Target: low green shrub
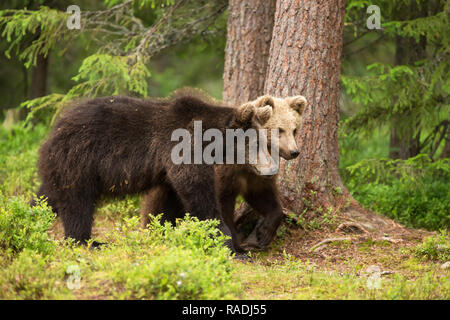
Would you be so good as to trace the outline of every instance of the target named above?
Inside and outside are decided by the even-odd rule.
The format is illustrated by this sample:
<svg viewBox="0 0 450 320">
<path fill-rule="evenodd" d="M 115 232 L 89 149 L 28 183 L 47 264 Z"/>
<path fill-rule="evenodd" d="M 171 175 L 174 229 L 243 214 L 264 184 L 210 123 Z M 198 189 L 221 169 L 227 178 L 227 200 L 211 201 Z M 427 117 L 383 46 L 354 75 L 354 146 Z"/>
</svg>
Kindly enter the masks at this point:
<svg viewBox="0 0 450 320">
<path fill-rule="evenodd" d="M 234 268 L 230 251 L 222 245 L 227 238 L 216 229 L 218 221 L 199 221 L 188 216 L 184 219 L 179 220 L 176 227 L 166 224 L 161 224 L 158 218 L 153 218 L 148 229 L 139 228 L 139 217 L 126 218 L 107 234 L 107 246 L 97 249 L 76 245 L 71 241 L 60 241 L 50 254 L 41 248 L 45 242 L 33 241 L 26 242 L 20 233 L 16 239 L 22 244 L 21 251 L 10 255 L 3 247 L 12 246 L 16 251 L 18 243 L 12 241 L 2 244 L 0 251 L 0 299 L 66 299 L 107 297 L 121 299 L 230 299 L 239 296 L 240 284 L 232 277 Z M 69 286 L 70 282 L 79 286 Z M 36 229 L 32 234 L 40 232 Z"/>
<path fill-rule="evenodd" d="M 128 195 L 121 199 L 102 199 L 98 205 L 98 214 L 105 216 L 112 220 L 116 220 L 120 219 L 127 218 L 139 215 L 140 210 L 139 210 L 141 199 L 141 195 Z"/>
<path fill-rule="evenodd" d="M 139 223 L 138 216 L 125 219 L 124 223 L 119 225 L 116 230 L 109 235 L 109 239 L 114 245 L 106 249 L 117 256 L 117 251 L 126 248 L 128 257 L 135 257 L 129 260 L 123 259 L 112 264 L 110 275 L 116 286 L 124 287 L 119 297 L 168 299 L 213 299 L 230 298 L 235 294 L 238 286 L 231 281 L 231 274 L 232 268 L 230 250 L 223 245 L 227 238 L 215 227 L 219 224 L 217 220 L 202 221 L 188 215 L 183 219 L 178 219 L 175 227 L 169 223 L 161 224 L 159 217 L 152 217 L 147 230 L 142 230 L 138 227 Z"/>
<path fill-rule="evenodd" d="M 415 256 L 419 258 L 427 260 L 431 260 L 445 262 L 450 261 L 450 239 L 449 235 L 447 231 L 444 230 L 439 232 L 439 234 L 425 238 L 422 244 L 416 246 L 413 250 Z"/>
<path fill-rule="evenodd" d="M 8 198 L 0 193 L 0 248 L 11 253 L 17 253 L 25 249 L 35 250 L 44 254 L 48 254 L 54 250 L 55 246 L 55 242 L 49 238 L 47 232 L 55 219 L 55 215 L 44 201 L 38 201 L 38 204 L 32 208 L 23 198 L 17 197 Z"/>
<path fill-rule="evenodd" d="M 48 127 L 40 123 L 34 127 L 26 126 L 21 122 L 11 129 L 7 130 L 0 126 L 0 190 L 6 195 L 24 195 L 31 198 L 32 193 L 36 191 L 38 184 L 36 165 L 37 161 L 38 150 L 41 143 L 48 131 Z"/>
<path fill-rule="evenodd" d="M 441 159 L 432 163 L 426 155 L 419 155 L 407 160 L 375 159 L 366 159 L 346 168 L 346 184 L 353 196 L 367 208 L 386 215 L 410 227 L 423 228 L 434 230 L 445 228 L 450 228 L 450 159 Z"/>
</svg>

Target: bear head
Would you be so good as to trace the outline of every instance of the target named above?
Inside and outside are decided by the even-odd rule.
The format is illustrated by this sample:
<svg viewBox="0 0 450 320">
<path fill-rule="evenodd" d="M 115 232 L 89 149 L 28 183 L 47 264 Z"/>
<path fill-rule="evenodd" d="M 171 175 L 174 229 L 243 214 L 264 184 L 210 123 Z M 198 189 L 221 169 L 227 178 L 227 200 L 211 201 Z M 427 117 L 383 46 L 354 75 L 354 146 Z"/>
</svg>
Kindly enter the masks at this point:
<svg viewBox="0 0 450 320">
<path fill-rule="evenodd" d="M 254 105 L 257 110 L 263 110 L 256 113 L 257 117 L 262 114 L 266 119 L 263 125 L 264 129 L 278 129 L 279 133 L 278 147 L 280 156 L 285 159 L 288 160 L 295 158 L 299 155 L 299 152 L 296 141 L 296 135 L 297 135 L 302 123 L 302 118 L 307 102 L 306 98 L 300 95 L 282 98 L 273 97 L 269 95 L 260 97 L 250 103 Z M 272 109 L 270 113 L 267 109 L 268 106 Z M 269 131 L 269 145 L 271 141 Z"/>
<path fill-rule="evenodd" d="M 245 127 L 249 127 L 255 129 L 253 139 L 250 134 L 245 140 L 245 150 L 237 151 L 245 155 L 245 163 L 250 164 L 249 168 L 258 175 L 269 176 L 276 174 L 278 170 L 278 161 L 272 157 L 266 147 L 262 148 L 259 148 L 260 144 L 265 146 L 269 145 L 269 137 L 258 133 L 258 129 L 265 129 L 265 125 L 273 117 L 273 107 L 269 105 L 260 106 L 257 108 L 253 102 L 249 102 L 243 104 L 237 108 L 236 115 L 236 120 Z M 252 152 L 250 146 L 254 148 Z M 250 152 L 246 152 L 247 149 Z"/>
</svg>

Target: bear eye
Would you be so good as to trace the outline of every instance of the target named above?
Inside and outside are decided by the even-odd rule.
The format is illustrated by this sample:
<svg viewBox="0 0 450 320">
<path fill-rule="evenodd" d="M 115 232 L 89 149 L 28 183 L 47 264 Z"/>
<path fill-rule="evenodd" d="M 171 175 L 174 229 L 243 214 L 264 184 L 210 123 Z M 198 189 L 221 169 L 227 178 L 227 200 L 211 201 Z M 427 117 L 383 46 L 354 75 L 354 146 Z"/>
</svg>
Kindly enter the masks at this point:
<svg viewBox="0 0 450 320">
<path fill-rule="evenodd" d="M 285 130 L 281 128 L 277 129 L 279 130 L 279 133 L 284 133 L 285 131 Z"/>
<path fill-rule="evenodd" d="M 297 133 L 297 129 L 294 129 L 293 133 L 294 137 Z"/>
</svg>

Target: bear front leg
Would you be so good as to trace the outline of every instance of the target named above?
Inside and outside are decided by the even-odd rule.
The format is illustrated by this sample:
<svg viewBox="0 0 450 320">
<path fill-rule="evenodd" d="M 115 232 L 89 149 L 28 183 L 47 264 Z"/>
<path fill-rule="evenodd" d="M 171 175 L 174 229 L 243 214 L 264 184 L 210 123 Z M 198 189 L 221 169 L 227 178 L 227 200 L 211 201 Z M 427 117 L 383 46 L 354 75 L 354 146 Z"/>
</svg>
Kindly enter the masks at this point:
<svg viewBox="0 0 450 320">
<path fill-rule="evenodd" d="M 169 181 L 184 207 L 186 211 L 200 220 L 213 219 L 217 219 L 220 223 L 218 227 L 221 232 L 232 238 L 232 234 L 230 230 L 223 220 L 218 202 L 217 194 L 215 186 L 215 181 L 214 170 L 212 166 L 204 165 L 196 165 L 183 164 L 179 165 L 173 165 L 167 172 L 167 177 Z M 231 240 L 227 240 L 226 244 L 232 251 L 236 251 Z"/>
<path fill-rule="evenodd" d="M 222 215 L 223 219 L 225 223 L 229 228 L 231 233 L 233 245 L 236 252 L 240 253 L 244 253 L 246 251 L 241 245 L 243 238 L 243 234 L 238 232 L 234 221 L 234 207 L 235 209 L 236 196 L 232 195 L 224 196 L 223 194 L 220 199 Z"/>
<path fill-rule="evenodd" d="M 91 234 L 93 222 L 93 217 L 96 199 L 94 196 L 82 192 L 80 193 L 74 193 L 66 194 L 58 199 L 59 204 L 57 205 L 59 214 L 61 218 L 66 238 L 71 238 L 80 243 L 81 244 L 85 244 L 91 238 Z"/>
<path fill-rule="evenodd" d="M 283 213 L 282 208 L 279 202 L 274 188 L 270 187 L 256 192 L 245 195 L 244 198 L 253 208 L 263 216 L 258 222 L 255 228 L 249 236 L 244 242 L 242 246 L 248 248 L 264 249 L 268 246 L 275 236 L 277 230 L 283 219 Z"/>
</svg>

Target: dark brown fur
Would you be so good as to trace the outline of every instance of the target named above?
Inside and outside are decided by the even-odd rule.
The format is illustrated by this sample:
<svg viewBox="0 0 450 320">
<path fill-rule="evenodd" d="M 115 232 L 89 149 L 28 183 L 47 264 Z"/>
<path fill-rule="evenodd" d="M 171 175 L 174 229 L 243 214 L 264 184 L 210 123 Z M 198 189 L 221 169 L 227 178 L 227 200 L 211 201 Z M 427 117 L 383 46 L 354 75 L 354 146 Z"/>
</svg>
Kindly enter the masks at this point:
<svg viewBox="0 0 450 320">
<path fill-rule="evenodd" d="M 275 180 L 267 177 L 257 175 L 245 169 L 241 166 L 233 165 L 216 165 L 216 186 L 223 219 L 225 223 L 230 229 L 232 236 L 234 248 L 240 252 L 245 251 L 245 247 L 258 248 L 264 248 L 269 244 L 275 235 L 276 231 L 282 220 L 283 214 L 278 195 Z M 176 218 L 182 218 L 188 210 L 184 209 L 175 191 L 167 183 L 166 185 L 151 189 L 148 193 L 144 195 L 141 207 L 141 213 L 143 220 L 143 226 L 147 225 L 149 221 L 148 213 L 157 214 L 163 213 L 164 220 L 174 223 Z M 238 195 L 242 195 L 245 200 L 256 210 L 263 216 L 254 230 L 256 239 L 250 239 L 243 245 L 243 235 L 239 233 L 233 220 L 236 200 Z"/>
<path fill-rule="evenodd" d="M 239 251 L 246 251 L 242 245 L 244 235 L 239 233 L 233 220 L 234 216 L 234 208 L 237 196 L 242 195 L 247 202 L 263 216 L 258 223 L 254 231 L 244 244 L 245 247 L 258 248 L 263 248 L 267 246 L 275 235 L 276 231 L 282 220 L 283 214 L 278 195 L 276 185 L 276 178 L 267 176 L 261 176 L 241 165 L 215 165 L 216 186 L 215 187 L 218 193 L 218 197 L 221 208 L 222 218 L 231 231 L 234 248 Z M 182 218 L 188 210 L 182 204 L 176 192 L 169 183 L 152 188 L 144 197 L 141 206 L 142 224 L 144 228 L 149 222 L 149 214 L 158 214 L 163 213 L 163 220 L 174 223 L 177 218 Z M 263 105 L 268 104 L 264 101 Z"/>
<path fill-rule="evenodd" d="M 216 218 L 222 222 L 219 227 L 226 235 L 232 235 L 222 220 L 215 187 L 214 167 L 210 165 L 174 165 L 170 159 L 172 147 L 179 142 L 170 141 L 172 132 L 178 128 L 192 129 L 193 120 L 202 120 L 204 129 L 213 128 L 240 128 L 247 129 L 253 123 L 240 115 L 238 109 L 214 105 L 191 96 L 185 96 L 166 101 L 143 100 L 124 97 L 114 97 L 98 98 L 84 102 L 64 113 L 56 123 L 49 137 L 41 147 L 38 166 L 42 183 L 37 195 L 47 197 L 49 204 L 62 219 L 65 235 L 83 243 L 90 238 L 93 221 L 93 214 L 98 198 L 103 195 L 112 197 L 145 192 L 154 187 L 163 188 L 169 186 L 177 196 L 178 200 L 186 211 L 201 219 Z"/>
</svg>

